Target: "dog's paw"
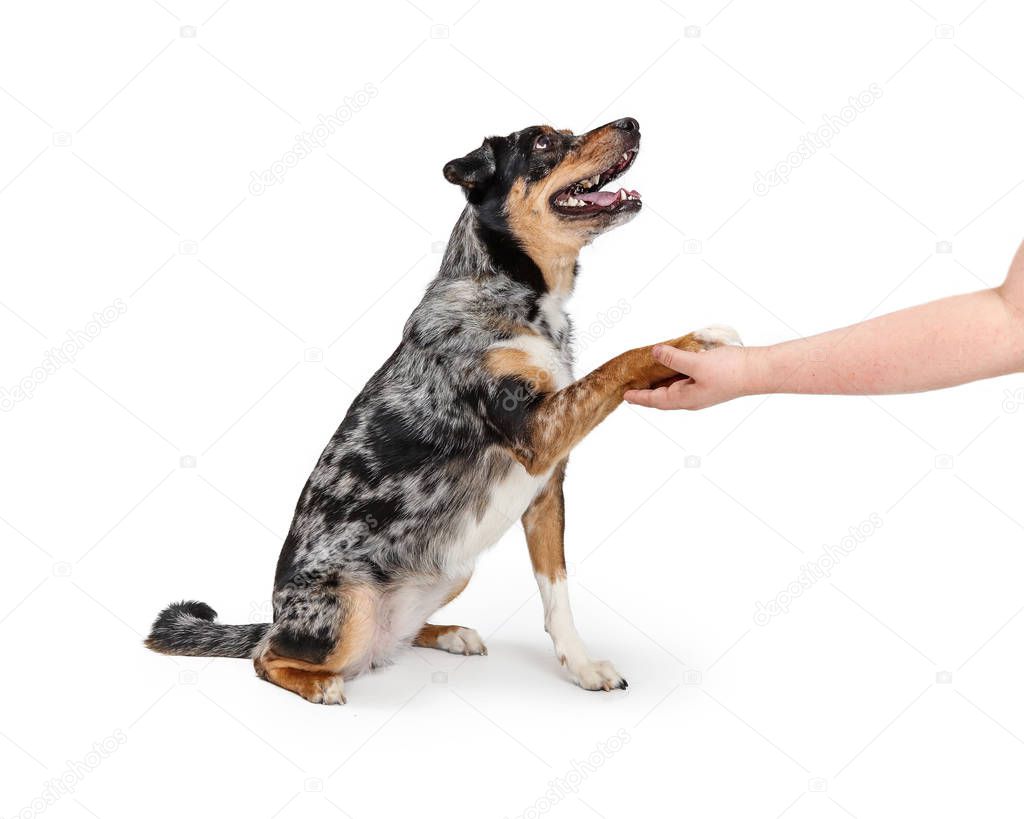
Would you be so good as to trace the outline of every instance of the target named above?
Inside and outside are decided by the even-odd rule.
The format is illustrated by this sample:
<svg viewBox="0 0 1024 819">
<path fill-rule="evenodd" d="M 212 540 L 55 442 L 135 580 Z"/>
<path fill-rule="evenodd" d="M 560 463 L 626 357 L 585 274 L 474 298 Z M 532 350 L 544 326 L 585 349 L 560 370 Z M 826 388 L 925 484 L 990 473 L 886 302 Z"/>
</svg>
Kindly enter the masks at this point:
<svg viewBox="0 0 1024 819">
<path fill-rule="evenodd" d="M 470 628 L 458 627 L 437 637 L 436 647 L 454 654 L 471 655 L 487 655 L 486 647 L 478 632 Z"/>
<path fill-rule="evenodd" d="M 743 346 L 740 336 L 735 329 L 726 325 L 712 325 L 693 332 L 693 337 L 706 349 L 711 349 L 722 346 Z"/>
<path fill-rule="evenodd" d="M 347 703 L 344 694 L 344 683 L 342 675 L 335 675 L 323 679 L 310 686 L 310 690 L 298 693 L 312 703 L 330 705 L 341 705 Z"/>
<path fill-rule="evenodd" d="M 571 679 L 578 685 L 587 690 L 597 691 L 601 690 L 608 691 L 627 688 L 628 684 L 609 661 L 599 660 L 600 661 L 588 660 L 587 661 L 567 666 Z"/>
</svg>

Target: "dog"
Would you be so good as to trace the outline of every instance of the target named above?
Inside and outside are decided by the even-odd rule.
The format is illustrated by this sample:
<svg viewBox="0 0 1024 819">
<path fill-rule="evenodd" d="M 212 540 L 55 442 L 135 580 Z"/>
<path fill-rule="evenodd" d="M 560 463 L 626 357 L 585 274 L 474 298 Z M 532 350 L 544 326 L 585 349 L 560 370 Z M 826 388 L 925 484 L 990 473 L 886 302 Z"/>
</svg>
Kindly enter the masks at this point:
<svg viewBox="0 0 1024 819">
<path fill-rule="evenodd" d="M 408 644 L 468 655 L 487 654 L 475 629 L 426 622 L 431 615 L 464 591 L 479 555 L 521 519 L 555 655 L 573 682 L 588 690 L 626 689 L 627 682 L 610 662 L 592 659 L 577 631 L 570 608 L 563 550 L 564 506 L 562 486 L 569 451 L 618 406 L 626 389 L 648 387 L 679 375 L 655 362 L 650 346 L 628 351 L 574 381 L 570 320 L 564 307 L 578 276 L 578 252 L 599 235 L 634 218 L 643 205 L 636 191 L 602 189 L 630 168 L 639 153 L 640 129 L 636 119 L 622 118 L 579 135 L 542 125 L 484 140 L 480 147 L 444 165 L 444 178 L 463 189 L 467 203 L 452 233 L 437 275 L 405 325 L 400 345 L 364 387 L 321 455 L 302 492 L 276 568 L 272 624 L 221 625 L 209 605 L 189 600 L 171 605 L 158 616 L 145 645 L 166 654 L 252 658 L 258 676 L 318 704 L 344 704 L 344 682 L 385 662 Z M 730 328 L 711 328 L 665 342 L 680 349 L 698 351 L 739 341 Z"/>
</svg>

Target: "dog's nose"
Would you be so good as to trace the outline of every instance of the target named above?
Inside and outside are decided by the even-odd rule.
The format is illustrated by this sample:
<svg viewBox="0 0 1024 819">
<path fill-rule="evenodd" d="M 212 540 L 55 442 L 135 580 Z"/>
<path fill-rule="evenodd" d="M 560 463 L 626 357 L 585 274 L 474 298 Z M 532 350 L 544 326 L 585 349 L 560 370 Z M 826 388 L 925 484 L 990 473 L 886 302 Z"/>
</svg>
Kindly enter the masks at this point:
<svg viewBox="0 0 1024 819">
<path fill-rule="evenodd" d="M 639 131 L 639 124 L 637 120 L 631 117 L 628 117 L 617 120 L 612 123 L 613 127 L 626 131 Z"/>
</svg>

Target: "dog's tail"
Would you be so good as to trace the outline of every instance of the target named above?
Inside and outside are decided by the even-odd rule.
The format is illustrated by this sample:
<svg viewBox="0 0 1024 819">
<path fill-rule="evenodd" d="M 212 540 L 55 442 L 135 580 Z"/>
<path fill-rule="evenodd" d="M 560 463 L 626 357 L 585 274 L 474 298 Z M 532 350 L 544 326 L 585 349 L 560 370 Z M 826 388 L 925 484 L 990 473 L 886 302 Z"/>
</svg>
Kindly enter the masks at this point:
<svg viewBox="0 0 1024 819">
<path fill-rule="evenodd" d="M 169 605 L 157 618 L 145 643 L 147 647 L 157 652 L 174 655 L 241 658 L 250 658 L 260 641 L 271 627 L 268 623 L 240 625 L 227 625 L 216 622 L 217 613 L 207 604 L 196 601 L 183 601 Z"/>
</svg>

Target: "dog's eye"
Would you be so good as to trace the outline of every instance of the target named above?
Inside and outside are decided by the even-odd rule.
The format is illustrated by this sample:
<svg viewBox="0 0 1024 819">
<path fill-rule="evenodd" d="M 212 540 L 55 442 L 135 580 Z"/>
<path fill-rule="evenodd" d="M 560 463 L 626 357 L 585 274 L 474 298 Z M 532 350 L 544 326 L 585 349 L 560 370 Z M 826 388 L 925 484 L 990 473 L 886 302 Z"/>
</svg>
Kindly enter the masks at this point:
<svg viewBox="0 0 1024 819">
<path fill-rule="evenodd" d="M 547 135 L 539 135 L 534 142 L 534 149 L 542 151 L 547 150 L 552 147 L 552 139 Z"/>
</svg>

